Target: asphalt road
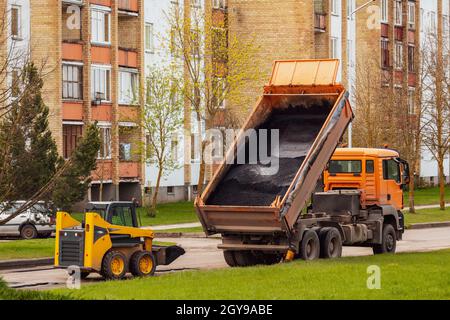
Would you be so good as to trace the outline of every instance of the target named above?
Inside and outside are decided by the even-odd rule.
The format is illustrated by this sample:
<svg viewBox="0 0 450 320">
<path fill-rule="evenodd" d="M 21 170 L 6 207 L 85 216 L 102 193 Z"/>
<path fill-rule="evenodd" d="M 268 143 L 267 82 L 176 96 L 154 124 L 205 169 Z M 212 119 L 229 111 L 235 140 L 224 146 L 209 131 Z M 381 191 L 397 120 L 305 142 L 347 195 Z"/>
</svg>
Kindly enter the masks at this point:
<svg viewBox="0 0 450 320">
<path fill-rule="evenodd" d="M 228 267 L 225 262 L 221 251 L 217 249 L 217 245 L 221 242 L 219 238 L 180 238 L 175 241 L 186 249 L 186 254 L 175 261 L 172 265 L 158 267 L 157 272 L 157 276 L 164 276 L 164 274 L 186 270 L 224 268 Z M 0 274 L 11 287 L 17 288 L 46 289 L 65 286 L 67 278 L 67 274 L 65 270 L 54 269 L 51 267 L 39 267 L 28 269 L 6 270 L 0 271 Z M 404 240 L 398 243 L 397 252 L 416 252 L 431 251 L 450 248 L 450 227 L 445 228 L 439 228 L 416 230 L 407 230 L 404 235 Z M 356 256 L 371 255 L 373 251 L 369 248 L 349 247 L 345 247 L 343 251 L 343 256 Z M 98 275 L 92 275 L 83 283 L 94 283 L 102 280 Z"/>
</svg>

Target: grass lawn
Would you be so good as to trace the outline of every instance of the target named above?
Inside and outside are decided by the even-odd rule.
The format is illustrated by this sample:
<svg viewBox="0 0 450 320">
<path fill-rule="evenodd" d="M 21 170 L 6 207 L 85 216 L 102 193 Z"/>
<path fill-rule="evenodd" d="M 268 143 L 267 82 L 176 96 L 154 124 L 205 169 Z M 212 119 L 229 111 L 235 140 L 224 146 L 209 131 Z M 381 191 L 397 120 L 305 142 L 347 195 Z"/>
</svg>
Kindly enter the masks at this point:
<svg viewBox="0 0 450 320">
<path fill-rule="evenodd" d="M 55 239 L 37 239 L 33 240 L 14 240 L 7 242 L 0 242 L 0 260 L 21 259 L 50 257 L 54 256 L 54 247 Z"/>
<path fill-rule="evenodd" d="M 159 230 L 155 230 L 155 233 L 203 233 L 203 228 L 201 227 L 194 227 L 192 228 L 181 228 L 175 229 Z"/>
<path fill-rule="evenodd" d="M 239 268 L 204 271 L 186 271 L 149 278 L 110 282 L 106 282 L 83 286 L 81 290 L 75 291 L 60 289 L 52 292 L 60 294 L 68 294 L 77 299 L 214 299 L 218 300 L 241 299 L 450 299 L 450 250 L 434 252 L 360 257 L 350 257 L 332 261 L 321 260 L 310 262 L 298 261 L 287 264 L 246 268 Z M 369 290 L 366 285 L 368 277 L 367 268 L 372 265 L 378 265 L 381 269 L 381 290 Z"/>
<path fill-rule="evenodd" d="M 412 224 L 416 223 L 435 222 L 439 222 L 450 221 L 450 209 L 448 206 L 445 211 L 438 210 L 440 208 L 417 210 L 416 214 L 405 213 L 405 222 L 406 228 Z"/>
<path fill-rule="evenodd" d="M 37 239 L 35 240 L 14 240 L 7 242 L 0 242 L 0 260 L 24 259 L 37 258 L 46 258 L 54 256 L 54 251 L 55 239 Z M 155 241 L 154 243 L 158 245 L 168 246 L 176 244 L 171 242 L 161 242 Z"/>
<path fill-rule="evenodd" d="M 415 201 L 415 205 L 422 205 L 439 204 L 439 189 L 438 187 L 434 187 L 432 188 L 425 188 L 417 189 L 416 188 L 414 197 Z M 446 186 L 445 191 L 445 196 L 446 202 L 450 202 L 450 186 Z M 409 206 L 409 195 L 408 191 L 405 191 L 405 195 L 404 200 L 405 206 Z"/>
<path fill-rule="evenodd" d="M 50 292 L 37 291 L 17 290 L 9 288 L 0 277 L 0 300 L 67 300 L 71 297 L 64 295 L 58 294 L 54 294 Z"/>
<path fill-rule="evenodd" d="M 184 223 L 199 222 L 192 202 L 178 202 L 174 203 L 162 204 L 158 205 L 156 217 L 152 218 L 147 215 L 147 208 L 142 207 L 137 209 L 138 216 L 140 213 L 141 220 L 143 226 L 153 226 L 160 225 L 177 224 Z M 76 219 L 80 221 L 83 219 L 84 213 L 73 213 L 72 216 Z"/>
</svg>

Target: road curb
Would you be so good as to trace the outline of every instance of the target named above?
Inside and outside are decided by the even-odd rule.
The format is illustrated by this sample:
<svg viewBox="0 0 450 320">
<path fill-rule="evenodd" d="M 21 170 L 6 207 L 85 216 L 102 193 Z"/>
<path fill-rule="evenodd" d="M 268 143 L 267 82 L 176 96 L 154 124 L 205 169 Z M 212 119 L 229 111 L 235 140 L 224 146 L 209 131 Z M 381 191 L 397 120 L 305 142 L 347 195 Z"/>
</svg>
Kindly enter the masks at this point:
<svg viewBox="0 0 450 320">
<path fill-rule="evenodd" d="M 38 258 L 36 259 L 24 259 L 10 260 L 0 261 L 0 270 L 5 270 L 21 268 L 26 267 L 33 267 L 42 266 L 53 265 L 54 261 L 54 258 Z"/>
<path fill-rule="evenodd" d="M 155 238 L 215 238 L 219 237 L 220 239 L 220 236 L 212 236 L 208 237 L 203 233 L 192 233 L 172 232 L 165 232 L 161 233 L 155 232 Z"/>
<path fill-rule="evenodd" d="M 412 224 L 406 228 L 409 230 L 412 230 L 433 228 L 450 227 L 450 221 L 446 222 L 436 222 L 420 223 Z"/>
</svg>

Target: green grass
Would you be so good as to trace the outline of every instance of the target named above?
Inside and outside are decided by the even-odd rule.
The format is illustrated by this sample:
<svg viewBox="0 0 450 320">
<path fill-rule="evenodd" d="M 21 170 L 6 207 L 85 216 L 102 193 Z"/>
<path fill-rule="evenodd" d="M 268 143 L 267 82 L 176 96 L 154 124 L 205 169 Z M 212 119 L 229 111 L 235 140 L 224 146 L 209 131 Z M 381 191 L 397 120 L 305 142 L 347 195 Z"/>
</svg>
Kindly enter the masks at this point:
<svg viewBox="0 0 450 320">
<path fill-rule="evenodd" d="M 54 256 L 54 251 L 55 239 L 37 239 L 35 240 L 15 240 L 7 242 L 0 242 L 0 260 L 24 259 L 37 258 L 46 258 Z M 154 244 L 159 245 L 166 246 L 175 245 L 175 243 L 169 242 L 161 242 L 155 241 Z"/>
<path fill-rule="evenodd" d="M 0 300 L 66 300 L 70 299 L 70 295 L 56 294 L 50 292 L 40 291 L 18 290 L 12 289 L 8 287 L 4 281 L 0 277 Z"/>
<path fill-rule="evenodd" d="M 194 227 L 192 228 L 181 228 L 175 229 L 159 230 L 155 230 L 155 233 L 203 233 L 203 228 L 201 227 Z"/>
<path fill-rule="evenodd" d="M 415 203 L 416 206 L 423 205 L 439 204 L 439 189 L 438 187 L 434 187 L 432 188 L 423 188 L 417 189 L 416 188 L 414 197 Z M 450 200 L 450 186 L 446 186 L 445 191 L 445 198 L 448 203 Z M 409 195 L 408 191 L 405 191 L 405 195 L 404 200 L 405 206 L 409 206 Z"/>
<path fill-rule="evenodd" d="M 20 259 L 39 258 L 50 257 L 54 256 L 54 247 L 55 239 L 37 239 L 35 240 L 15 240 L 7 242 L 0 242 L 0 260 Z"/>
<path fill-rule="evenodd" d="M 439 208 L 431 209 L 427 209 L 417 210 L 416 214 L 405 213 L 405 222 L 407 228 L 412 224 L 418 223 L 435 222 L 439 222 L 450 221 L 450 209 L 448 206 L 445 211 L 441 211 Z"/>
<path fill-rule="evenodd" d="M 438 252 L 343 258 L 335 261 L 320 260 L 311 262 L 298 261 L 287 264 L 246 268 L 234 268 L 203 271 L 190 271 L 174 273 L 156 277 L 85 285 L 78 292 L 61 289 L 53 292 L 65 294 L 72 292 L 74 298 L 85 299 L 214 299 L 218 300 L 241 299 L 396 299 L 450 299 L 450 249 Z M 369 290 L 366 285 L 368 277 L 367 267 L 375 264 L 381 268 L 381 290 Z"/>
<path fill-rule="evenodd" d="M 137 209 L 138 216 L 140 215 L 143 226 L 152 226 L 161 225 L 176 224 L 185 223 L 198 222 L 198 218 L 195 212 L 194 206 L 192 202 L 179 202 L 175 203 L 162 204 L 158 205 L 157 210 L 156 217 L 148 217 L 148 208 L 142 207 Z M 73 213 L 71 216 L 80 221 L 83 219 L 84 213 Z"/>
</svg>

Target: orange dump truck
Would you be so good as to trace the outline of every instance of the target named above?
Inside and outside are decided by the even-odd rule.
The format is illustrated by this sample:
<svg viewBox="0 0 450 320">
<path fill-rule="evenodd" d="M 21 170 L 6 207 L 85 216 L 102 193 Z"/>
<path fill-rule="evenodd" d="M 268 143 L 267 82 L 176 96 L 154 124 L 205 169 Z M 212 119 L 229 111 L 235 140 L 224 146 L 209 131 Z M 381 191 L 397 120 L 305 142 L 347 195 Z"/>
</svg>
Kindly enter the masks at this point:
<svg viewBox="0 0 450 320">
<path fill-rule="evenodd" d="M 216 173 L 202 195 L 197 198 L 195 204 L 197 213 L 207 235 L 222 234 L 223 243 L 218 247 L 223 249 L 225 259 L 230 266 L 246 266 L 258 264 L 270 264 L 299 257 L 309 260 L 321 257 L 327 258 L 340 257 L 343 245 L 373 246 L 375 253 L 394 252 L 396 240 L 400 239 L 403 231 L 402 204 L 402 186 L 409 180 L 407 163 L 400 159 L 396 152 L 388 150 L 352 149 L 353 153 L 335 152 L 347 127 L 354 117 L 345 88 L 336 82 L 339 60 L 324 60 L 301 60 L 275 61 L 270 81 Z M 268 138 L 267 132 L 277 132 Z M 264 140 L 268 146 L 261 150 Z M 339 159 L 329 162 L 333 155 Z M 319 187 L 324 182 L 325 189 Z"/>
</svg>

